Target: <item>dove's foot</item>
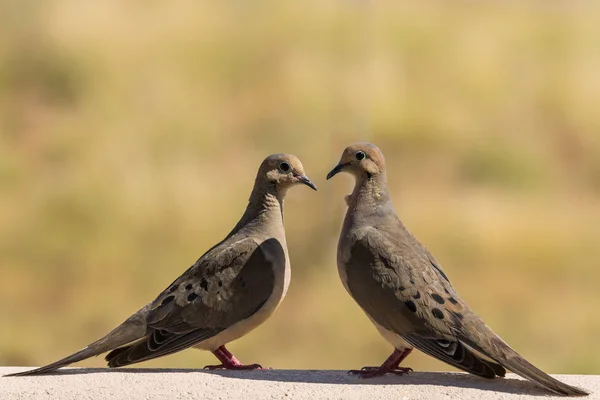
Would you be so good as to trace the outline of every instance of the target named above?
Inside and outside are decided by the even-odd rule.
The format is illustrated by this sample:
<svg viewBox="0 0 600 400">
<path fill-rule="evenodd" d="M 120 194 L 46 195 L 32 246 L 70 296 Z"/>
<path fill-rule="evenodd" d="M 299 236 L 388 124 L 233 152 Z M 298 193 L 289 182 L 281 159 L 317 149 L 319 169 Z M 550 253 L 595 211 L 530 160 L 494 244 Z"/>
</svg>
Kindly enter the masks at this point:
<svg viewBox="0 0 600 400">
<path fill-rule="evenodd" d="M 252 364 L 244 365 L 230 352 L 224 347 L 224 345 L 212 351 L 215 356 L 222 362 L 218 365 L 208 365 L 204 367 L 204 369 L 215 370 L 255 370 L 270 369 L 268 368 L 264 368 L 258 364 Z"/>
<path fill-rule="evenodd" d="M 402 351 L 397 349 L 387 358 L 381 366 L 377 367 L 364 367 L 359 370 L 352 370 L 348 371 L 349 374 L 358 375 L 362 378 L 370 378 L 384 375 L 390 373 L 401 375 L 406 374 L 413 371 L 412 368 L 404 367 L 399 367 L 399 364 L 409 355 L 413 348 L 409 348 Z"/>
</svg>

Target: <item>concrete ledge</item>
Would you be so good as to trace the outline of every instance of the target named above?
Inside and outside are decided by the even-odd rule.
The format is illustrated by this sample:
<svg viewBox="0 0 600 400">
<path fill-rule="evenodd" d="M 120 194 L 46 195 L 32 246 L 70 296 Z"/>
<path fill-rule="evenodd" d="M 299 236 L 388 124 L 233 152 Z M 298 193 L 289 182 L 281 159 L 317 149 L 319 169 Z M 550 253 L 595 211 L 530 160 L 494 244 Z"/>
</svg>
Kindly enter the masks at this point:
<svg viewBox="0 0 600 400">
<path fill-rule="evenodd" d="M 191 369 L 140 369 L 68 368 L 51 375 L 32 377 L 0 377 L 0 399 L 5 400 L 46 399 L 87 399 L 91 400 L 100 399 L 271 399 L 383 399 L 387 400 L 440 399 L 527 399 L 540 396 L 551 399 L 555 397 L 512 374 L 503 379 L 486 380 L 463 373 L 414 372 L 404 376 L 387 376 L 366 380 L 347 375 L 346 371 L 321 370 L 210 371 Z M 554 375 L 559 379 L 592 392 L 588 399 L 600 399 L 600 376 L 588 375 Z M 0 367 L 1 375 L 30 369 L 21 367 Z"/>
</svg>

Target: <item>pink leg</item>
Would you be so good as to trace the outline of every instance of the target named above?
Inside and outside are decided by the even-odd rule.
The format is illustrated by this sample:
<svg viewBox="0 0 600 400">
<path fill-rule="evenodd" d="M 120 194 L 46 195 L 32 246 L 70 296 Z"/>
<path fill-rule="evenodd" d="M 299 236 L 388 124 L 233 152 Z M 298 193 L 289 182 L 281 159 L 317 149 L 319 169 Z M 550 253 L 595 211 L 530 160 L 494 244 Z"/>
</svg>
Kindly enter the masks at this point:
<svg viewBox="0 0 600 400">
<path fill-rule="evenodd" d="M 263 369 L 261 365 L 257 364 L 244 365 L 230 352 L 229 352 L 224 345 L 211 352 L 220 360 L 221 364 L 219 365 L 208 365 L 203 368 L 206 369 L 215 370 L 217 369 L 238 370 L 242 370 Z"/>
<path fill-rule="evenodd" d="M 362 378 L 370 378 L 384 375 L 388 373 L 392 373 L 400 375 L 414 371 L 410 368 L 406 367 L 399 367 L 399 364 L 409 355 L 413 348 L 409 348 L 402 351 L 395 349 L 393 353 L 387 358 L 381 366 L 377 367 L 364 367 L 359 370 L 351 370 L 347 372 L 350 374 L 354 374 L 358 375 Z"/>
</svg>

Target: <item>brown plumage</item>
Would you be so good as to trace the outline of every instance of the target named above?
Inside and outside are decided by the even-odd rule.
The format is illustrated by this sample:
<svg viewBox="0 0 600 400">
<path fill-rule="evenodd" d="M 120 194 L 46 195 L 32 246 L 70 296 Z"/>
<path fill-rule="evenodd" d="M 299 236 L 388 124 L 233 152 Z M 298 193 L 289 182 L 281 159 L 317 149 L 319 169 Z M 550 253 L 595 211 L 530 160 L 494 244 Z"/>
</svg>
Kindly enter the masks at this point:
<svg viewBox="0 0 600 400">
<path fill-rule="evenodd" d="M 347 200 L 348 208 L 341 233 L 338 248 L 338 268 L 342 282 L 349 293 L 370 318 L 380 332 L 396 349 L 390 358 L 380 368 L 368 367 L 356 372 L 364 376 L 374 376 L 389 372 L 404 373 L 411 369 L 397 366 L 413 347 L 463 370 L 485 378 L 504 376 L 506 368 L 557 394 L 572 396 L 587 395 L 586 391 L 565 384 L 546 374 L 531 364 L 517 353 L 485 324 L 458 295 L 438 261 L 406 228 L 397 216 L 388 193 L 384 155 L 376 146 L 368 143 L 356 143 L 345 149 L 339 163 L 328 175 L 327 180 L 340 172 L 348 172 L 355 177 L 355 188 Z"/>
<path fill-rule="evenodd" d="M 260 166 L 246 210 L 239 222 L 226 238 L 211 248 L 152 302 L 141 309 L 107 335 L 76 353 L 46 366 L 14 375 L 33 375 L 46 373 L 78 361 L 110 351 L 106 358 L 109 367 L 119 367 L 167 355 L 192 346 L 211 351 L 222 363 L 211 368 L 243 369 L 261 368 L 259 364 L 243 365 L 225 348 L 225 344 L 246 334 L 263 322 L 273 313 L 285 296 L 290 281 L 290 268 L 283 222 L 283 201 L 288 188 L 298 184 L 304 184 L 316 190 L 314 184 L 306 177 L 301 163 L 294 155 L 276 154 L 266 158 Z"/>
</svg>

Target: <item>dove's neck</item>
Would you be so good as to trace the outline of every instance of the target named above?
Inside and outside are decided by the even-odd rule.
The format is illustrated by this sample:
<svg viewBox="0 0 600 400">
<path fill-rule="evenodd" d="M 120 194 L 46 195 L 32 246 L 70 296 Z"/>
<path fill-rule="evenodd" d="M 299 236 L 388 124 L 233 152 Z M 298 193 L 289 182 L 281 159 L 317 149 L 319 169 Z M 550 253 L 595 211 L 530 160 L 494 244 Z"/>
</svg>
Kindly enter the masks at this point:
<svg viewBox="0 0 600 400">
<path fill-rule="evenodd" d="M 380 173 L 369 178 L 367 177 L 357 179 L 354 189 L 348 201 L 348 214 L 359 214 L 365 216 L 379 213 L 381 209 L 389 206 L 390 202 L 390 198 L 387 186 L 385 173 Z"/>
<path fill-rule="evenodd" d="M 285 190 L 277 190 L 273 184 L 265 183 L 265 184 L 256 184 L 250 196 L 248 205 L 242 217 L 234 229 L 229 236 L 231 236 L 242 229 L 256 230 L 260 230 L 267 234 L 275 235 L 278 232 L 271 232 L 271 230 L 283 230 L 283 202 L 285 195 Z"/>
</svg>

